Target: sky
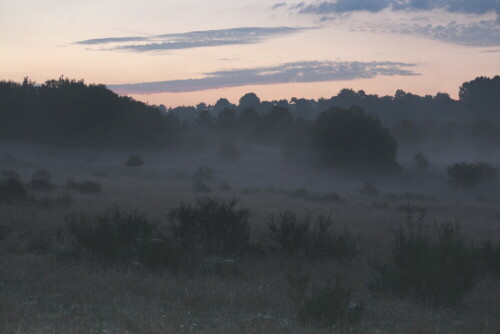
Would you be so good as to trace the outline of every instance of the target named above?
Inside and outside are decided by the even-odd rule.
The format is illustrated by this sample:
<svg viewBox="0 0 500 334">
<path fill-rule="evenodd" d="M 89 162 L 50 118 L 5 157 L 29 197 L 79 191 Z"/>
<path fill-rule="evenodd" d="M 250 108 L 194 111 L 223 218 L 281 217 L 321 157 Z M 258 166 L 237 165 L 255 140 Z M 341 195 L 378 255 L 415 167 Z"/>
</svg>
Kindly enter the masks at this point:
<svg viewBox="0 0 500 334">
<path fill-rule="evenodd" d="M 26 76 L 39 83 L 62 76 L 84 80 L 88 83 L 103 83 L 116 92 L 148 103 L 172 107 L 203 102 L 214 104 L 221 96 L 236 104 L 245 93 L 254 92 L 263 100 L 331 97 L 343 88 L 362 89 L 369 94 L 392 95 L 398 89 L 422 95 L 445 92 L 456 98 L 461 84 L 478 76 L 500 75 L 500 0 L 334 0 L 313 1 L 237 0 L 91 0 L 80 1 L 54 0 L 0 0 L 0 80 L 20 81 Z"/>
</svg>

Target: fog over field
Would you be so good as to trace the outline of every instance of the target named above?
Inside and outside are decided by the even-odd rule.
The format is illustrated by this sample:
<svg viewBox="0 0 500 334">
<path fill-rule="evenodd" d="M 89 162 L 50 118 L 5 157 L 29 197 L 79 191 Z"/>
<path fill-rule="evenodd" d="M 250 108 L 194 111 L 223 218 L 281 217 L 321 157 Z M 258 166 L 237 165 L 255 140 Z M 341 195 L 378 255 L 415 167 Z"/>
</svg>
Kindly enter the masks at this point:
<svg viewBox="0 0 500 334">
<path fill-rule="evenodd" d="M 497 0 L 457 1 L 350 1 L 346 0 L 289 2 L 216 0 L 209 3 L 200 0 L 71 2 L 63 1 L 0 1 L 0 286 L 0 334 L 27 333 L 468 333 L 500 333 L 500 141 L 499 8 Z"/>
</svg>

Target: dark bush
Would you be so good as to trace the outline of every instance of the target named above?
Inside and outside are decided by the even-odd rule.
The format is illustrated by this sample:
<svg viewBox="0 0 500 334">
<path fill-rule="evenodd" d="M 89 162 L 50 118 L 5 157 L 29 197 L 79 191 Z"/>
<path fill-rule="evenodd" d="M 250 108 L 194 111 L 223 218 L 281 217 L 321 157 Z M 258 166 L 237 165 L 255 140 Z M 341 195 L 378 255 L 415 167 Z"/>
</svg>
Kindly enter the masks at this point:
<svg viewBox="0 0 500 334">
<path fill-rule="evenodd" d="M 34 189 L 35 190 L 49 190 L 53 188 L 53 186 L 49 180 L 45 179 L 37 179 L 33 178 L 30 182 L 29 184 L 30 188 Z"/>
<path fill-rule="evenodd" d="M 145 162 L 144 161 L 141 157 L 133 155 L 131 155 L 125 160 L 124 165 L 128 167 L 138 167 L 143 166 Z"/>
<path fill-rule="evenodd" d="M 309 194 L 306 189 L 300 188 L 297 189 L 293 191 L 289 192 L 289 196 L 291 197 L 300 198 L 304 198 L 308 196 L 309 196 Z"/>
<path fill-rule="evenodd" d="M 162 269 L 177 270 L 177 253 L 170 240 L 157 233 L 155 225 L 149 222 L 145 216 L 134 213 L 126 214 L 117 211 L 112 214 L 106 214 L 97 216 L 93 219 L 83 216 L 71 216 L 67 218 L 67 228 L 74 240 L 71 246 L 71 253 L 78 259 L 102 265 L 122 265 L 135 263 L 147 269 L 157 270 Z"/>
<path fill-rule="evenodd" d="M 102 192 L 102 188 L 100 184 L 98 182 L 92 181 L 87 180 L 87 181 L 78 182 L 73 178 L 68 178 L 66 184 L 66 188 L 71 190 L 75 190 L 81 193 L 88 194 L 97 194 Z"/>
<path fill-rule="evenodd" d="M 482 162 L 472 163 L 464 163 L 455 163 L 447 168 L 448 177 L 451 184 L 457 186 L 467 189 L 473 188 L 481 184 L 496 184 L 498 177 L 498 173 L 497 168 L 490 164 Z"/>
<path fill-rule="evenodd" d="M 419 217 L 415 220 L 412 214 L 407 214 L 407 227 L 401 227 L 395 231 L 391 257 L 387 262 L 373 261 L 372 265 L 378 276 L 373 286 L 376 289 L 393 293 L 401 297 L 414 298 L 428 304 L 435 305 L 446 305 L 450 306 L 457 305 L 462 299 L 475 285 L 478 272 L 478 265 L 474 247 L 467 244 L 460 232 L 458 226 L 451 224 L 435 224 L 431 234 L 424 222 L 424 212 L 422 211 Z"/>
<path fill-rule="evenodd" d="M 331 193 L 321 194 L 313 194 L 308 196 L 307 199 L 311 201 L 327 203 L 342 203 L 347 201 L 338 194 L 334 192 L 329 192 Z"/>
<path fill-rule="evenodd" d="M 9 179 L 5 181 L 0 181 L 0 202 L 13 203 L 21 202 L 28 200 L 28 195 L 26 190 L 22 184 L 18 180 L 14 179 Z"/>
<path fill-rule="evenodd" d="M 342 281 L 341 277 L 337 277 L 333 284 L 328 280 L 324 286 L 309 288 L 309 274 L 304 274 L 300 269 L 288 275 L 289 290 L 289 294 L 297 309 L 299 322 L 317 327 L 328 327 L 339 326 L 344 327 L 353 325 L 360 322 L 364 307 L 359 304 L 353 303 L 351 299 L 351 291 L 342 285 Z"/>
<path fill-rule="evenodd" d="M 230 191 L 231 189 L 231 187 L 228 181 L 226 180 L 222 180 L 224 181 L 221 181 L 219 185 L 219 189 L 223 191 Z"/>
<path fill-rule="evenodd" d="M 496 246 L 490 241 L 485 241 L 478 249 L 478 255 L 481 262 L 483 266 L 483 270 L 494 275 L 500 275 L 500 242 Z"/>
<path fill-rule="evenodd" d="M 193 205 L 183 204 L 171 210 L 169 214 L 172 236 L 182 250 L 189 256 L 196 258 L 207 258 L 211 256 L 219 256 L 230 257 L 240 254 L 247 249 L 249 242 L 249 226 L 248 221 L 249 211 L 246 209 L 237 209 L 237 200 L 221 200 L 211 197 L 206 198 L 198 198 Z"/>
<path fill-rule="evenodd" d="M 272 243 L 271 247 L 273 251 L 282 254 L 294 254 L 300 251 L 310 258 L 333 257 L 331 258 L 351 257 L 356 254 L 356 243 L 347 232 L 341 235 L 335 235 L 330 232 L 332 223 L 329 217 L 319 215 L 316 222 L 311 229 L 311 216 L 307 215 L 300 220 L 295 213 L 288 211 L 280 212 L 277 216 L 272 216 L 268 226 Z"/>
<path fill-rule="evenodd" d="M 365 181 L 363 185 L 363 188 L 360 189 L 360 193 L 363 195 L 368 196 L 377 196 L 380 192 L 380 190 L 375 186 L 372 183 Z"/>
<path fill-rule="evenodd" d="M 210 193 L 212 190 L 210 186 L 206 183 L 213 179 L 214 169 L 212 168 L 204 166 L 203 166 L 198 168 L 193 177 L 192 186 L 192 190 L 195 192 L 206 193 Z"/>
<path fill-rule="evenodd" d="M 419 152 L 414 154 L 413 153 L 412 161 L 412 165 L 415 170 L 418 174 L 424 174 L 428 172 L 430 164 L 428 159 L 427 158 L 423 153 Z"/>
<path fill-rule="evenodd" d="M 355 107 L 348 109 L 344 109 L 339 107 L 335 107 L 319 115 L 311 130 L 313 146 L 319 151 L 322 161 L 329 166 L 342 167 L 349 167 L 364 168 L 369 166 L 386 167 L 391 167 L 396 166 L 396 159 L 397 143 L 388 130 L 383 126 L 379 120 L 371 115 L 365 115 L 362 109 Z"/>
<path fill-rule="evenodd" d="M 240 156 L 240 151 L 236 146 L 233 141 L 232 141 L 228 139 L 224 138 L 220 140 L 219 147 L 219 155 L 222 159 L 230 161 L 234 161 L 238 159 Z"/>
<path fill-rule="evenodd" d="M 32 179 L 50 181 L 52 177 L 51 173 L 44 169 L 40 169 L 36 171 L 35 171 L 32 176 Z"/>
</svg>

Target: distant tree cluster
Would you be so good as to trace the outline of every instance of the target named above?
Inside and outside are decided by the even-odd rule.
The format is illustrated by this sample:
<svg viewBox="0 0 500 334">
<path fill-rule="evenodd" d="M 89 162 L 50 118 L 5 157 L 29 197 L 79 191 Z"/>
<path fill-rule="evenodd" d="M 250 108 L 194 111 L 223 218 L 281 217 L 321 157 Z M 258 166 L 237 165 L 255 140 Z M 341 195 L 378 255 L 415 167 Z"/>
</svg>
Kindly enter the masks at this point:
<svg viewBox="0 0 500 334">
<path fill-rule="evenodd" d="M 103 85 L 88 85 L 81 81 L 76 81 L 62 77 L 56 80 L 49 80 L 39 86 L 27 78 L 21 83 L 9 81 L 0 81 L 0 139 L 63 145 L 108 145 L 112 146 L 131 145 L 154 145 L 167 143 L 173 138 L 172 125 L 169 119 L 161 115 L 158 109 L 127 97 L 121 97 L 107 88 Z"/>
</svg>

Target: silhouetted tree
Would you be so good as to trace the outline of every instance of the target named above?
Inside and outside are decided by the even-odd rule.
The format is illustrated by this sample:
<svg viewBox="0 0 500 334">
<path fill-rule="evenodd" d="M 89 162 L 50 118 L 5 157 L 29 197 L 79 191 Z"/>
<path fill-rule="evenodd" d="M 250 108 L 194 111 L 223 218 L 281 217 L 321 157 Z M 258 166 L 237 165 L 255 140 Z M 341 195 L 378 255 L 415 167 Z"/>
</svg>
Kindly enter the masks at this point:
<svg viewBox="0 0 500 334">
<path fill-rule="evenodd" d="M 340 108 L 333 108 L 321 114 L 316 121 L 311 130 L 313 145 L 319 152 L 322 160 L 325 164 L 332 166 L 366 166 L 364 165 L 394 166 L 396 157 L 397 143 L 388 130 L 384 128 L 379 120 L 371 115 L 366 115 L 361 108 L 353 107 L 348 109 Z"/>
</svg>

